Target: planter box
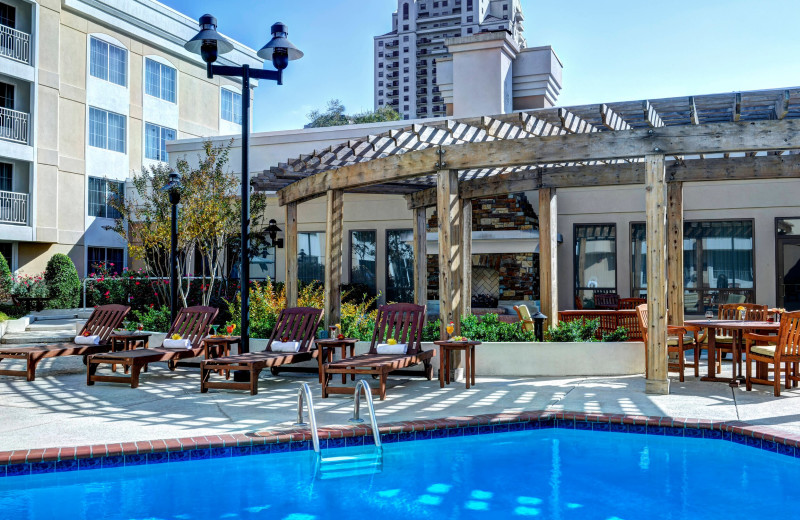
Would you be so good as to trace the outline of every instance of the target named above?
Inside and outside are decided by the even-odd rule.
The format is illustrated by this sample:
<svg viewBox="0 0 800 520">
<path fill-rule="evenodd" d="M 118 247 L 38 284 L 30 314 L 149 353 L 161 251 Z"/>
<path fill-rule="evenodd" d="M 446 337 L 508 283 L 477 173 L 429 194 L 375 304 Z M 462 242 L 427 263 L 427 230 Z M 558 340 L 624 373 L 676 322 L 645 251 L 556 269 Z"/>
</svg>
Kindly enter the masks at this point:
<svg viewBox="0 0 800 520">
<path fill-rule="evenodd" d="M 558 377 L 563 376 L 606 376 L 631 375 L 644 373 L 645 365 L 644 343 L 640 342 L 609 342 L 541 343 L 487 343 L 476 346 L 476 375 L 481 376 Z M 433 362 L 438 369 L 438 353 Z M 422 344 L 428 348 L 433 344 Z"/>
</svg>

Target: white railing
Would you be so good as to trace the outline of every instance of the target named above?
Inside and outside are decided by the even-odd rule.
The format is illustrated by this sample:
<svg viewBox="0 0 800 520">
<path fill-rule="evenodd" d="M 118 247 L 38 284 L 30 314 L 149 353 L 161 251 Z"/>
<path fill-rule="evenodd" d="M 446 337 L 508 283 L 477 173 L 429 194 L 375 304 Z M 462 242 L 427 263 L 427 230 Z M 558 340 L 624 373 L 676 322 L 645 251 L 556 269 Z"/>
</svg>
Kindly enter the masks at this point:
<svg viewBox="0 0 800 520">
<path fill-rule="evenodd" d="M 0 108 L 0 139 L 8 140 L 24 144 L 28 144 L 29 114 L 25 112 L 22 112 L 5 108 Z"/>
<path fill-rule="evenodd" d="M 30 34 L 20 31 L 4 25 L 0 25 L 0 55 L 5 56 L 14 60 L 31 65 Z"/>
<path fill-rule="evenodd" d="M 28 224 L 28 194 L 5 191 L 0 191 L 0 223 L 21 224 Z"/>
</svg>

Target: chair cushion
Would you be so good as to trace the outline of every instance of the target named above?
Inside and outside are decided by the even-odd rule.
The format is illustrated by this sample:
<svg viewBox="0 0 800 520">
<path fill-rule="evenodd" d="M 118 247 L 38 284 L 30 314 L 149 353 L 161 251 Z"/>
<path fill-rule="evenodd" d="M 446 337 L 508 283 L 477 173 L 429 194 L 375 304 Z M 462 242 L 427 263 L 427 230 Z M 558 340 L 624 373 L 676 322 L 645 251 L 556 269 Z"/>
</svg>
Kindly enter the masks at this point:
<svg viewBox="0 0 800 520">
<path fill-rule="evenodd" d="M 733 337 L 725 335 L 716 335 L 715 340 L 716 344 L 733 344 Z M 705 334 L 702 339 L 701 343 L 708 343 L 709 339 L 709 335 Z"/>
<path fill-rule="evenodd" d="M 679 336 L 667 336 L 667 346 L 677 346 L 679 343 Z M 694 335 L 690 334 L 685 334 L 683 340 L 683 344 L 686 345 L 693 343 L 694 339 Z"/>
<path fill-rule="evenodd" d="M 773 357 L 775 356 L 776 346 L 774 345 L 761 345 L 757 346 L 752 346 L 750 350 L 752 353 L 761 355 L 766 356 Z"/>
</svg>

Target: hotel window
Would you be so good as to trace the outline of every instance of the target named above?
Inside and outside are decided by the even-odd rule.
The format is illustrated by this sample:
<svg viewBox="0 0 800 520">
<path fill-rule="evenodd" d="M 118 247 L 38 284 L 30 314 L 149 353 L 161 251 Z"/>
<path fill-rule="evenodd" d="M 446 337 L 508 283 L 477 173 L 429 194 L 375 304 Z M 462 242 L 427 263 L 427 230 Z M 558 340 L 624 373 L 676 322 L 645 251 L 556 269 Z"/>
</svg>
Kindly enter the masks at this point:
<svg viewBox="0 0 800 520">
<path fill-rule="evenodd" d="M 120 273 L 124 268 L 124 250 L 120 248 L 88 247 L 87 256 L 88 274 L 98 273 L 101 269 L 105 269 L 112 273 Z"/>
<path fill-rule="evenodd" d="M 93 107 L 90 107 L 89 114 L 89 145 L 95 147 L 123 153 L 126 151 L 126 116 L 118 114 Z"/>
<path fill-rule="evenodd" d="M 12 191 L 13 185 L 13 168 L 12 164 L 8 163 L 0 162 L 0 191 L 5 191 L 9 192 Z"/>
<path fill-rule="evenodd" d="M 473 0 L 467 0 L 467 11 L 473 11 Z"/>
<path fill-rule="evenodd" d="M 0 3 L 0 25 L 12 28 L 16 28 L 16 8 L 13 6 L 4 3 Z"/>
<path fill-rule="evenodd" d="M 366 230 L 362 231 L 350 231 L 350 284 L 364 284 L 369 290 L 368 294 L 373 297 L 376 293 L 376 231 L 372 230 Z"/>
<path fill-rule="evenodd" d="M 118 196 L 124 198 L 124 183 L 96 177 L 89 177 L 88 190 L 88 212 L 89 216 L 109 218 L 115 219 L 121 216 L 119 212 L 109 204 L 109 200 L 113 197 Z"/>
<path fill-rule="evenodd" d="M 684 285 L 684 309 L 686 314 L 703 314 L 708 310 L 715 312 L 719 304 L 747 301 L 754 302 L 754 265 L 753 222 L 749 220 L 727 221 L 684 221 L 684 263 L 683 267 Z M 632 284 L 632 296 L 645 295 L 647 291 L 646 252 L 646 231 L 644 223 L 631 224 Z"/>
<path fill-rule="evenodd" d="M 145 90 L 146 94 L 174 103 L 176 102 L 176 69 L 148 58 L 147 57 L 145 68 Z"/>
<path fill-rule="evenodd" d="M 105 42 L 94 37 L 90 37 L 90 75 L 122 86 L 126 86 L 127 65 L 127 51 L 121 47 Z"/>
<path fill-rule="evenodd" d="M 616 228 L 614 224 L 575 224 L 574 229 L 574 276 L 575 298 L 581 303 L 584 308 L 593 308 L 595 292 L 616 293 Z"/>
<path fill-rule="evenodd" d="M 404 3 L 403 6 L 402 12 L 403 20 L 408 20 L 409 18 L 409 7 L 408 3 Z"/>
<path fill-rule="evenodd" d="M 222 119 L 240 125 L 242 124 L 242 119 L 241 115 L 242 107 L 242 98 L 240 94 L 227 89 L 221 89 L 221 111 Z"/>
<path fill-rule="evenodd" d="M 396 229 L 387 231 L 386 280 L 386 302 L 413 302 L 414 292 L 414 263 L 413 240 L 413 229 Z"/>
<path fill-rule="evenodd" d="M 322 283 L 324 282 L 324 274 L 325 262 L 324 258 L 325 244 L 325 232 L 300 232 L 298 235 L 298 280 L 302 283 L 310 283 L 316 281 Z"/>
<path fill-rule="evenodd" d="M 171 141 L 176 139 L 176 131 L 167 127 L 163 127 L 150 123 L 146 123 L 145 132 L 145 157 L 147 158 L 164 162 L 168 162 L 168 156 L 166 148 L 166 142 Z"/>
</svg>

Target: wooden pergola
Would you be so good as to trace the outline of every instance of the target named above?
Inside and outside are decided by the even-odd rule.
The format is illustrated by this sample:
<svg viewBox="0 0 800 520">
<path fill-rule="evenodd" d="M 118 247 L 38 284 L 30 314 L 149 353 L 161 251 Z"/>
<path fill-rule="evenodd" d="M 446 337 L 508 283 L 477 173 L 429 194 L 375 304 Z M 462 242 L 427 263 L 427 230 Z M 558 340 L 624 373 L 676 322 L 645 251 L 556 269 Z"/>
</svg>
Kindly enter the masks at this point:
<svg viewBox="0 0 800 520">
<path fill-rule="evenodd" d="M 342 248 L 343 192 L 366 192 L 405 195 L 414 216 L 415 302 L 426 303 L 426 208 L 436 206 L 439 222 L 439 279 L 440 313 L 443 324 L 471 312 L 471 199 L 538 189 L 540 296 L 542 310 L 554 324 L 558 315 L 557 278 L 557 201 L 559 188 L 644 184 L 646 208 L 647 278 L 649 315 L 647 392 L 668 393 L 666 341 L 667 315 L 672 323 L 683 322 L 683 183 L 695 181 L 791 178 L 800 177 L 800 102 L 800 88 L 794 88 L 542 109 L 478 118 L 435 120 L 349 141 L 284 162 L 255 177 L 251 183 L 259 190 L 277 191 L 280 204 L 286 208 L 286 286 L 290 306 L 297 300 L 297 207 L 302 201 L 327 196 L 325 315 L 328 324 L 339 320 Z"/>
</svg>

